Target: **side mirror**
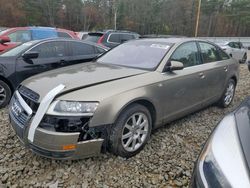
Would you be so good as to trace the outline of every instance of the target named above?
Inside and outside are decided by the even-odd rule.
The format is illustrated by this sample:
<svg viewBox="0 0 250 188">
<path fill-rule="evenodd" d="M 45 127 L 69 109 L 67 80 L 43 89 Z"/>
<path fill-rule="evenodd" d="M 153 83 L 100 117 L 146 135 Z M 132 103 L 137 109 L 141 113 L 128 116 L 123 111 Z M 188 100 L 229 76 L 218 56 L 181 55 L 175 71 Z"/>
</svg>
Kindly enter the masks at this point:
<svg viewBox="0 0 250 188">
<path fill-rule="evenodd" d="M 167 63 L 164 69 L 164 72 L 171 72 L 176 70 L 180 70 L 184 69 L 184 67 L 183 63 L 176 61 L 171 61 Z"/>
<path fill-rule="evenodd" d="M 6 43 L 11 42 L 10 38 L 7 36 L 1 36 L 0 39 L 0 43 L 2 44 Z"/>
<path fill-rule="evenodd" d="M 39 54 L 38 52 L 34 51 L 30 51 L 25 53 L 22 55 L 23 58 L 27 60 L 30 59 L 34 59 L 38 58 Z"/>
</svg>

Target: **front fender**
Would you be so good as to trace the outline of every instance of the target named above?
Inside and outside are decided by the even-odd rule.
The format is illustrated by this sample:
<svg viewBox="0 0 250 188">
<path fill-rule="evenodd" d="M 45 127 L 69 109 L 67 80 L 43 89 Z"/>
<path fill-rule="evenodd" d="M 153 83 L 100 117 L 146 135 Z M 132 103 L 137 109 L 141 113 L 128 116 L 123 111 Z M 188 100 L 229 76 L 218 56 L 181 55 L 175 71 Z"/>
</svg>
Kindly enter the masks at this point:
<svg viewBox="0 0 250 188">
<path fill-rule="evenodd" d="M 137 101 L 142 100 L 146 100 L 151 103 L 154 107 L 156 111 L 156 124 L 160 124 L 160 118 L 162 115 L 163 111 L 157 99 L 157 97 L 154 98 L 153 92 L 148 92 L 146 91 L 148 90 L 140 88 L 142 89 L 133 90 L 108 98 L 102 101 L 101 102 L 89 124 L 89 127 L 93 127 L 103 125 L 109 125 L 114 124 L 116 120 L 122 111 L 129 105 Z"/>
</svg>

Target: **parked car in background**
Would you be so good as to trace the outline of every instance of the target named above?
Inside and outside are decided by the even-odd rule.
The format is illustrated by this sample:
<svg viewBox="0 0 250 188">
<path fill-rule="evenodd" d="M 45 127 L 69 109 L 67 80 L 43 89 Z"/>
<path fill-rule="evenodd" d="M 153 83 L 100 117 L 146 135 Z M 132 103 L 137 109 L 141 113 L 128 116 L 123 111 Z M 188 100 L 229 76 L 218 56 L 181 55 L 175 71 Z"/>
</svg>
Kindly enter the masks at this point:
<svg viewBox="0 0 250 188">
<path fill-rule="evenodd" d="M 138 39 L 140 35 L 136 33 L 128 31 L 111 30 L 107 30 L 107 31 L 96 32 L 92 32 L 88 33 L 88 36 L 83 40 L 94 42 L 100 44 L 101 44 L 110 48 L 113 48 L 119 45 L 120 44 L 130 40 Z"/>
<path fill-rule="evenodd" d="M 162 125 L 215 103 L 222 107 L 228 107 L 233 99 L 238 77 L 239 64 L 216 45 L 208 42 L 192 39 L 168 38 L 170 39 L 145 39 L 129 41 L 113 49 L 100 57 L 94 62 L 81 65 L 76 65 L 37 75 L 24 81 L 16 91 L 10 103 L 9 110 L 11 124 L 18 136 L 26 146 L 41 155 L 54 158 L 73 159 L 94 156 L 107 149 L 114 154 L 127 158 L 133 156 L 141 151 L 149 139 L 152 130 Z"/>
<path fill-rule="evenodd" d="M 61 67 L 85 62 L 93 60 L 94 58 L 108 50 L 108 48 L 92 43 L 88 42 L 84 42 L 79 40 L 57 38 L 59 39 L 48 39 L 32 41 L 24 43 L 14 48 L 9 50 L 4 53 L 0 54 L 0 108 L 1 108 L 7 105 L 10 99 L 12 94 L 19 84 L 25 79 L 35 74 Z"/>
<path fill-rule="evenodd" d="M 248 69 L 250 72 L 250 61 L 248 61 Z"/>
<path fill-rule="evenodd" d="M 77 35 L 80 40 L 83 40 L 87 37 L 89 32 L 85 32 L 81 31 L 80 32 L 76 32 Z"/>
<path fill-rule="evenodd" d="M 142 35 L 138 38 L 185 38 L 185 36 L 175 35 L 169 35 L 155 34 L 150 34 L 146 35 Z"/>
<path fill-rule="evenodd" d="M 216 187 L 231 187 L 235 188 L 240 187 L 250 187 L 249 166 L 250 168 L 250 145 L 249 141 L 250 129 L 250 97 L 248 97 L 235 111 L 227 115 L 218 125 L 213 132 L 206 144 L 197 161 L 192 180 L 191 187 L 195 188 Z"/>
<path fill-rule="evenodd" d="M 75 39 L 79 39 L 76 34 L 75 32 L 63 29 L 58 28 L 42 27 L 17 27 L 15 28 L 11 28 L 4 30 L 0 32 L 0 52 L 1 52 L 7 49 L 12 48 L 18 45 L 18 44 L 34 40 L 38 40 L 55 37 L 71 38 Z"/>
<path fill-rule="evenodd" d="M 240 42 L 226 42 L 224 43 L 218 43 L 219 46 L 227 53 L 232 57 L 239 61 L 241 63 L 246 63 L 247 59 L 247 49 L 243 47 L 242 43 Z"/>
<path fill-rule="evenodd" d="M 6 30 L 8 28 L 4 27 L 0 27 L 0 31 Z"/>
</svg>

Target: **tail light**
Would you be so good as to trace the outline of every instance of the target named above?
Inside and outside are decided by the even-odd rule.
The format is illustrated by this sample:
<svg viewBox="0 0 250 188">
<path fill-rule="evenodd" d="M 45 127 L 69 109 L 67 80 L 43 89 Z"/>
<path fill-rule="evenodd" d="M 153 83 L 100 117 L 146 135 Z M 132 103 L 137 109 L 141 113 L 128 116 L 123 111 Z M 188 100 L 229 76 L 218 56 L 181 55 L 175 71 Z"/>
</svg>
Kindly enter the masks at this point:
<svg viewBox="0 0 250 188">
<path fill-rule="evenodd" d="M 97 43 L 100 44 L 102 44 L 104 37 L 104 35 L 102 35 L 99 39 Z"/>
</svg>

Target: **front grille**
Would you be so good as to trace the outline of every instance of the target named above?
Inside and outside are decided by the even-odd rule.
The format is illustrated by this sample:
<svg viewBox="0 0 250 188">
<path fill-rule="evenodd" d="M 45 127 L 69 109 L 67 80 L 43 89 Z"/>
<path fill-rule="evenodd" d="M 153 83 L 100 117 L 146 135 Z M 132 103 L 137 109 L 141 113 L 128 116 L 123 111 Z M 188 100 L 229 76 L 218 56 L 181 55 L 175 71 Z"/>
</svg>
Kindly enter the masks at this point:
<svg viewBox="0 0 250 188">
<path fill-rule="evenodd" d="M 15 95 L 14 95 L 11 102 L 10 107 L 10 111 L 12 116 L 15 120 L 17 122 L 21 125 L 23 126 L 27 125 L 28 122 L 30 118 L 26 111 L 24 109 L 17 99 Z"/>
<path fill-rule="evenodd" d="M 22 96 L 31 100 L 34 102 L 38 102 L 39 98 L 40 98 L 39 94 L 38 94 L 35 92 L 24 86 L 21 86 L 18 90 L 19 92 Z"/>
<path fill-rule="evenodd" d="M 28 88 L 24 87 L 26 86 L 21 86 L 18 90 L 20 94 L 24 100 L 32 110 L 34 112 L 36 112 L 39 106 L 39 105 L 38 101 L 40 97 L 39 94 L 36 93 Z"/>
</svg>

